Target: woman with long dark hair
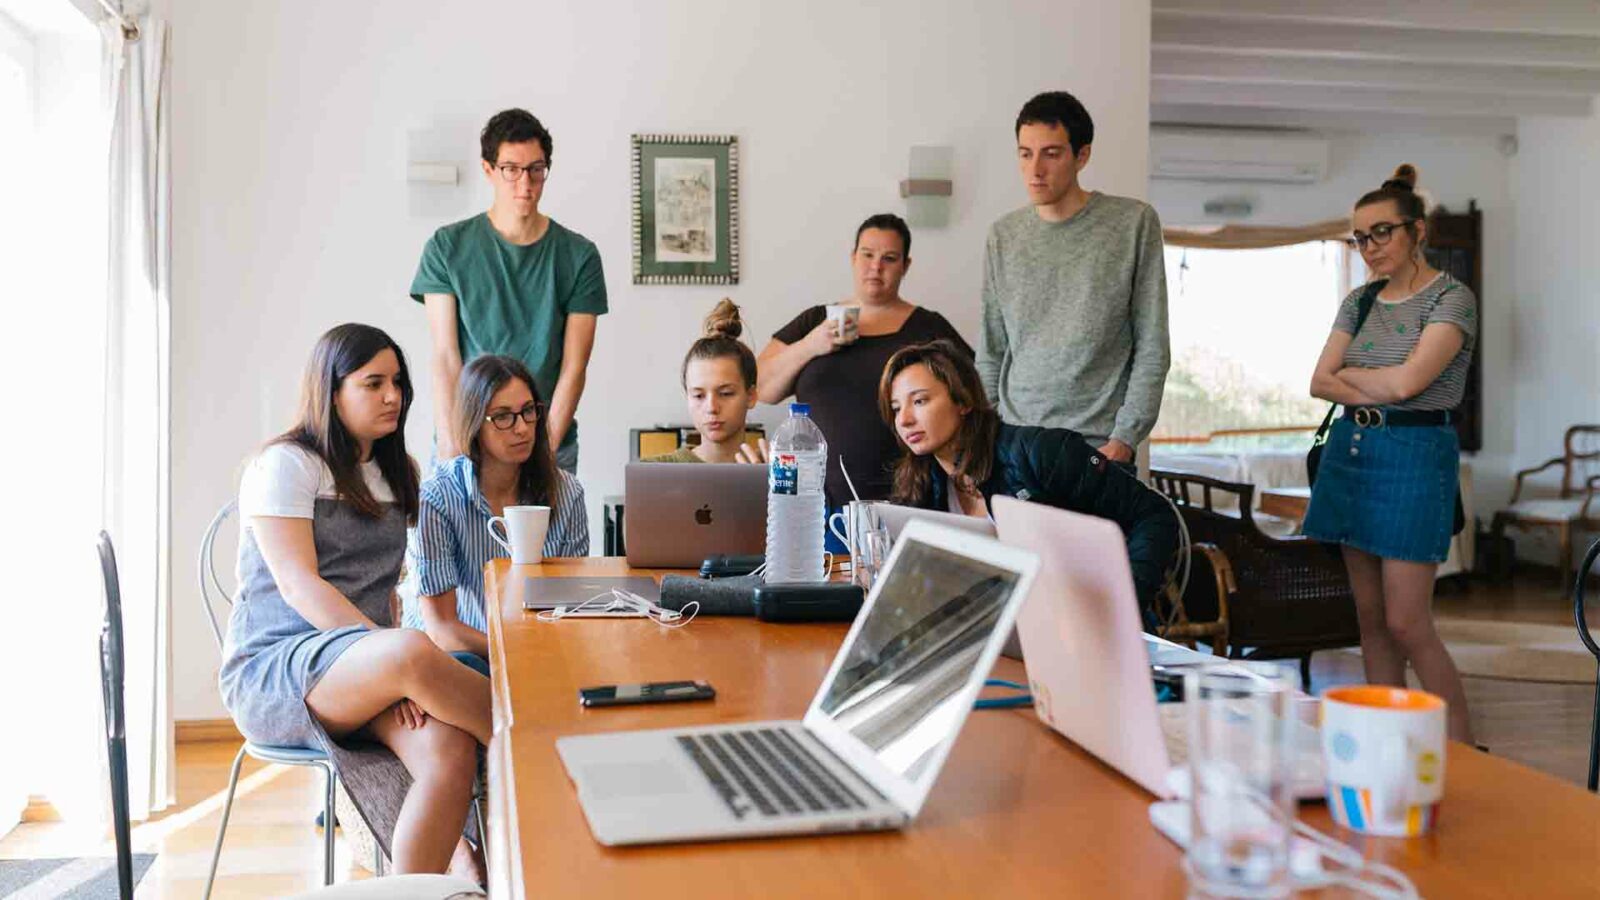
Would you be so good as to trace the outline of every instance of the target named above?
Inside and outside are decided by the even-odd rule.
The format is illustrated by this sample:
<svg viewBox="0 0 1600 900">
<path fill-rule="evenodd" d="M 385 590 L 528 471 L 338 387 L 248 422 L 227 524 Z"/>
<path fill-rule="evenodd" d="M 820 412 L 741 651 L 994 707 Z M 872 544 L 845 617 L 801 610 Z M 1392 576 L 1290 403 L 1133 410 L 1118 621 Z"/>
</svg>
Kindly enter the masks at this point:
<svg viewBox="0 0 1600 900">
<path fill-rule="evenodd" d="M 1471 731 L 1463 684 L 1448 651 L 1435 629 L 1431 609 L 1437 567 L 1448 555 L 1458 491 L 1459 443 L 1452 422 L 1465 391 L 1476 332 L 1476 300 L 1468 286 L 1431 266 L 1422 253 L 1428 236 L 1428 210 L 1415 189 L 1416 168 L 1402 164 L 1391 179 L 1359 198 L 1352 215 L 1353 241 L 1375 279 L 1345 297 L 1312 378 L 1311 395 L 1346 407 L 1327 435 L 1303 530 L 1307 536 L 1341 545 L 1357 607 L 1364 671 L 1370 683 L 1403 686 L 1408 661 L 1425 689 L 1446 700 L 1450 737 L 1470 743 Z"/>
<path fill-rule="evenodd" d="M 893 428 L 902 451 L 894 466 L 890 503 L 988 518 L 990 498 L 998 493 L 1115 521 L 1124 532 L 1141 612 L 1150 604 L 1173 562 L 1179 539 L 1177 517 L 1165 499 L 1109 460 L 1075 432 L 1066 429 L 1016 426 L 1002 422 L 985 394 L 976 366 L 962 349 L 944 340 L 903 348 L 890 358 L 879 381 L 878 404 L 883 421 Z"/>
<path fill-rule="evenodd" d="M 457 658 L 487 674 L 487 623 L 483 592 L 483 567 L 489 560 L 509 555 L 491 537 L 486 525 L 509 505 L 542 505 L 551 509 L 543 553 L 547 557 L 587 556 L 590 548 L 584 492 L 576 477 L 557 467 L 545 419 L 549 409 L 539 396 L 532 374 L 519 360 L 503 355 L 480 356 L 466 365 L 459 377 L 450 430 L 453 443 L 465 454 L 439 463 L 422 487 L 419 517 L 410 542 L 417 599 L 406 606 L 406 625 L 424 629 L 440 648 L 459 654 Z"/>
<path fill-rule="evenodd" d="M 299 422 L 266 446 L 247 468 L 240 486 L 239 594 L 231 613 L 220 678 L 223 699 L 243 735 L 257 744 L 324 749 L 333 758 L 350 795 L 381 841 L 387 822 L 374 823 L 374 792 L 404 789 L 398 780 L 371 777 L 372 754 L 347 749 L 346 741 L 371 741 L 387 746 L 412 775 L 387 842 L 397 872 L 443 872 L 453 862 L 475 875 L 469 850 L 461 839 L 477 768 L 477 747 L 491 738 L 489 681 L 453 660 L 419 632 L 392 627 L 392 603 L 405 551 L 407 524 L 418 515 L 418 475 L 404 445 L 404 426 L 414 394 L 404 355 L 388 334 L 367 325 L 345 324 L 326 332 L 317 343 L 303 378 Z"/>
</svg>

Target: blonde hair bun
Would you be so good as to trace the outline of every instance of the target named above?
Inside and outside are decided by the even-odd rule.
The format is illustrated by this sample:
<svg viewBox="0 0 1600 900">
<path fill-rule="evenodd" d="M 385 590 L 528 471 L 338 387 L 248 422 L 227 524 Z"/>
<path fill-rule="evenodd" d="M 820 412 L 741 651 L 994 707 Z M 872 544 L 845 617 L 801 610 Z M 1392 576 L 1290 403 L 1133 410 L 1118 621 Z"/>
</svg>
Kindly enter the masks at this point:
<svg viewBox="0 0 1600 900">
<path fill-rule="evenodd" d="M 742 334 L 743 326 L 739 308 L 731 299 L 723 298 L 706 317 L 703 324 L 704 337 L 737 339 Z"/>
</svg>

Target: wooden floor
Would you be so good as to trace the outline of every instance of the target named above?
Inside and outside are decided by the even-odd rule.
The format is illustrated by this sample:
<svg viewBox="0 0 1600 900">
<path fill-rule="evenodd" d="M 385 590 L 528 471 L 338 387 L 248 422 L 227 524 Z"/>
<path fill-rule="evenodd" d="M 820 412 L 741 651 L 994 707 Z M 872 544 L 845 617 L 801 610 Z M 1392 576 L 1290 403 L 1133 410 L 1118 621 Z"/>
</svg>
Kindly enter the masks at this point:
<svg viewBox="0 0 1600 900">
<path fill-rule="evenodd" d="M 320 775 L 314 770 L 264 765 L 247 760 L 220 865 L 216 893 L 217 897 L 269 897 L 312 889 L 321 883 L 322 836 L 313 821 L 321 805 Z M 1495 753 L 1580 784 L 1585 772 L 1594 686 L 1467 679 L 1467 691 L 1478 740 Z M 176 808 L 134 829 L 135 850 L 160 854 L 136 893 L 139 898 L 185 898 L 201 896 L 230 763 L 238 745 L 224 742 L 184 743 L 177 748 L 178 802 Z M 1479 584 L 1441 591 L 1435 608 L 1443 616 L 1563 625 L 1572 623 L 1571 603 L 1556 590 L 1552 576 L 1533 573 L 1504 586 Z M 99 835 L 84 835 L 67 823 L 28 823 L 0 838 L 0 859 L 111 855 L 111 844 Z M 1325 651 L 1313 659 L 1313 690 L 1363 680 L 1358 657 Z M 339 880 L 368 877 L 368 872 L 352 863 L 350 850 L 340 837 L 336 870 Z"/>
<path fill-rule="evenodd" d="M 233 808 L 214 891 L 215 898 L 278 897 L 310 890 L 322 884 L 323 838 L 314 821 L 322 806 L 322 777 L 317 769 L 262 764 L 246 759 Z M 158 817 L 136 825 L 132 834 L 135 852 L 159 854 L 136 892 L 136 898 L 201 898 L 230 768 L 239 744 L 231 742 L 180 743 L 177 748 L 177 806 Z M 113 844 L 101 836 L 83 834 L 68 823 L 23 823 L 0 840 L 0 859 L 114 855 Z M 365 869 L 352 865 L 351 854 L 342 837 L 337 841 L 336 879 L 370 878 Z"/>
</svg>

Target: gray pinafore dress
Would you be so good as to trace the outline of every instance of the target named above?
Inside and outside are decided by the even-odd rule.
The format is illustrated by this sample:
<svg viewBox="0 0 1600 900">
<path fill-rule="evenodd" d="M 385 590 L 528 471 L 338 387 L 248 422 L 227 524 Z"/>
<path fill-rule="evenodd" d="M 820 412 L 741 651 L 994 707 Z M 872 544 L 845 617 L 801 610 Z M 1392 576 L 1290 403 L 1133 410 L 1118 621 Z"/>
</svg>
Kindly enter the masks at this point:
<svg viewBox="0 0 1600 900">
<path fill-rule="evenodd" d="M 342 653 L 371 632 L 362 626 L 350 626 L 321 631 L 302 617 L 285 601 L 258 548 L 252 528 L 241 529 L 238 564 L 238 595 L 231 614 L 220 676 L 222 699 L 243 735 L 256 744 L 322 749 L 330 755 L 349 796 L 387 854 L 394 821 L 410 783 L 409 772 L 385 746 L 355 740 L 336 744 L 308 709 L 304 699 Z M 312 520 L 319 574 L 353 603 L 368 618 L 385 627 L 392 626 L 391 597 L 398 582 L 406 547 L 406 522 L 403 510 L 391 502 L 378 519 L 368 518 L 343 499 L 317 497 Z"/>
</svg>

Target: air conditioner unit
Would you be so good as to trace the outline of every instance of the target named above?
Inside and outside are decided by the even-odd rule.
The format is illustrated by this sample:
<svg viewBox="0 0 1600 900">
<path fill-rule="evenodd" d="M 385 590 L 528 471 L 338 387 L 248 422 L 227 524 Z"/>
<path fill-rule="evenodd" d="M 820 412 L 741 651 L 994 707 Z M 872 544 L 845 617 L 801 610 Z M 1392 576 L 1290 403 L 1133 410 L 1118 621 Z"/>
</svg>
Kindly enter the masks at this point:
<svg viewBox="0 0 1600 900">
<path fill-rule="evenodd" d="M 1328 141 L 1316 135 L 1255 130 L 1151 128 L 1151 178 L 1201 181 L 1314 183 L 1326 177 L 1329 155 Z"/>
</svg>

